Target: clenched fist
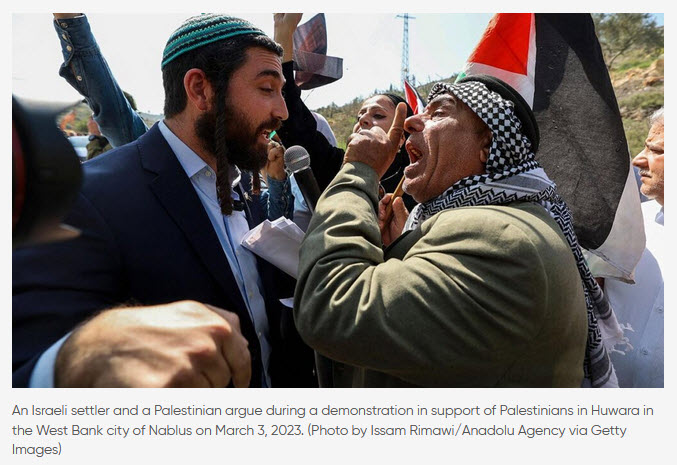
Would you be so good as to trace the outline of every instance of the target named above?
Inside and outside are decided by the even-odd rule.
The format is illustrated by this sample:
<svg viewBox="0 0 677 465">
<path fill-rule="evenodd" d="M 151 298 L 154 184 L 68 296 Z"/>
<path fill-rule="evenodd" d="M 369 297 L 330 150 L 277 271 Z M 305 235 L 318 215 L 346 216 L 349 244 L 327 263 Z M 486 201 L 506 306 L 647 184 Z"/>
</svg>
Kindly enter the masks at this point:
<svg viewBox="0 0 677 465">
<path fill-rule="evenodd" d="M 104 311 L 76 329 L 60 349 L 55 366 L 55 387 L 225 387 L 232 381 L 235 387 L 248 387 L 251 375 L 251 364 L 248 343 L 241 333 L 237 314 L 193 301 L 182 301 L 159 306 L 122 308 Z"/>
</svg>

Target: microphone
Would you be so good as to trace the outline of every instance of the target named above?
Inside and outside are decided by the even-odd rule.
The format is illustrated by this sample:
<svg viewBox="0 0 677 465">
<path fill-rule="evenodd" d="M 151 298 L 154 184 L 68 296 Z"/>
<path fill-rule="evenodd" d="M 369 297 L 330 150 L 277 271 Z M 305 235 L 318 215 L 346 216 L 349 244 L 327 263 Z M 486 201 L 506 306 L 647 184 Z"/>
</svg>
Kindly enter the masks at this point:
<svg viewBox="0 0 677 465">
<path fill-rule="evenodd" d="M 288 148 L 284 154 L 284 159 L 286 168 L 293 173 L 300 190 L 311 213 L 314 213 L 315 207 L 321 194 L 319 187 L 310 167 L 310 157 L 306 149 L 301 146 L 297 145 Z"/>
</svg>

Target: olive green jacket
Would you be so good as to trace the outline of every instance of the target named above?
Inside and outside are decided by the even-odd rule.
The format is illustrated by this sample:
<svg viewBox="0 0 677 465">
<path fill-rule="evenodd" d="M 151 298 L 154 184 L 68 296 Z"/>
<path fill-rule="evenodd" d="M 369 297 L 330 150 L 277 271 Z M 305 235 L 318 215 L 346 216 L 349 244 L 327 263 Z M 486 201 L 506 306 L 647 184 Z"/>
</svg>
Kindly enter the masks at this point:
<svg viewBox="0 0 677 465">
<path fill-rule="evenodd" d="M 574 257 L 560 229 L 544 208 L 535 203 L 519 202 L 503 206 L 466 207 L 442 211 L 423 223 L 420 228 L 402 236 L 384 252 L 376 217 L 378 180 L 375 172 L 363 163 L 346 163 L 320 199 L 302 245 L 294 309 L 296 325 L 303 339 L 316 351 L 321 386 L 351 387 L 427 386 L 444 387 L 580 387 L 583 375 L 583 362 L 587 333 L 587 320 L 583 288 Z"/>
</svg>

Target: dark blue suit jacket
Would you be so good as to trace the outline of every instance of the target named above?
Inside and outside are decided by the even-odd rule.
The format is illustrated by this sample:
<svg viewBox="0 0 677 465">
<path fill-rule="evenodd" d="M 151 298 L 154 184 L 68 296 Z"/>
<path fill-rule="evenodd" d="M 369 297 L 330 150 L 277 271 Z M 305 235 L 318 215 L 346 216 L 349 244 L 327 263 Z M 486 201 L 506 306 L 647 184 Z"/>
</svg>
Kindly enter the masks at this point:
<svg viewBox="0 0 677 465">
<path fill-rule="evenodd" d="M 156 125 L 136 141 L 108 152 L 84 164 L 84 184 L 72 211 L 65 222 L 82 230 L 81 236 L 75 240 L 15 250 L 13 254 L 13 386 L 26 386 L 35 363 L 44 350 L 77 325 L 100 310 L 123 304 L 152 305 L 188 299 L 210 304 L 236 313 L 240 319 L 242 333 L 248 339 L 252 360 L 252 387 L 261 384 L 261 359 L 259 343 L 246 307 L 212 225 L 189 179 Z M 303 344 L 295 330 L 291 309 L 282 306 L 277 299 L 292 296 L 293 280 L 267 263 L 259 259 L 259 270 L 265 289 L 265 299 L 271 334 L 271 379 L 274 387 L 298 387 L 315 385 L 312 351 Z M 246 212 L 251 227 L 266 219 L 263 210 L 255 199 L 247 202 Z"/>
</svg>

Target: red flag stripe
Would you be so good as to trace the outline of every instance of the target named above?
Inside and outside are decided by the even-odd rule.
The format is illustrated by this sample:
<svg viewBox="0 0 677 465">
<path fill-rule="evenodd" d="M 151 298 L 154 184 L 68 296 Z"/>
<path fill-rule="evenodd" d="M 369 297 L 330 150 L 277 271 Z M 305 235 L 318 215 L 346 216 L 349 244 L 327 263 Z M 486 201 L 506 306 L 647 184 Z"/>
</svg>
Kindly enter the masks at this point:
<svg viewBox="0 0 677 465">
<path fill-rule="evenodd" d="M 507 14 L 499 13 L 492 18 L 486 31 L 475 50 L 471 55 L 461 76 L 477 74 L 488 74 L 497 77 L 510 85 L 519 92 L 528 104 L 533 107 L 535 87 L 536 45 L 535 14 Z M 509 29 L 514 25 L 516 30 Z M 508 42 L 515 39 L 516 43 Z"/>
<path fill-rule="evenodd" d="M 526 13 L 511 14 L 504 13 L 493 16 L 480 42 L 469 58 L 469 62 L 487 64 L 510 72 L 527 75 L 528 71 L 529 41 L 532 22 L 532 14 Z"/>
<path fill-rule="evenodd" d="M 417 114 L 423 111 L 424 106 L 422 101 L 415 89 L 406 81 L 404 82 L 405 94 L 405 98 L 410 107 L 411 107 L 414 114 Z"/>
</svg>

